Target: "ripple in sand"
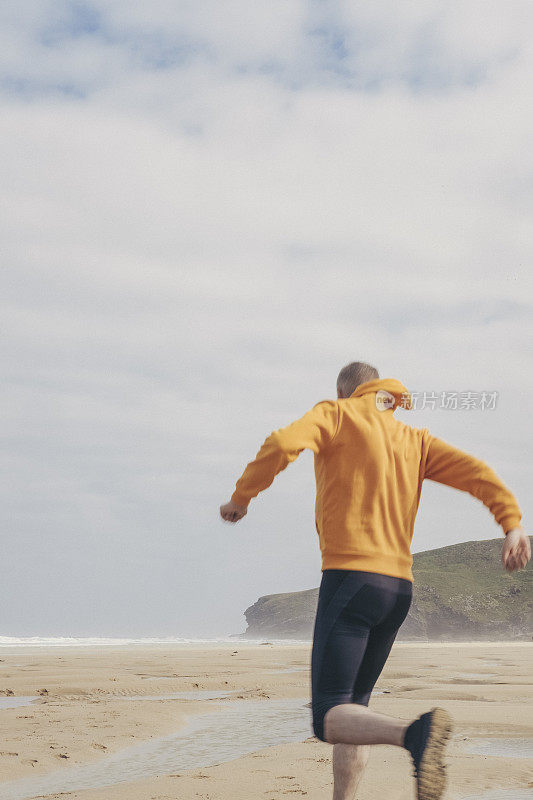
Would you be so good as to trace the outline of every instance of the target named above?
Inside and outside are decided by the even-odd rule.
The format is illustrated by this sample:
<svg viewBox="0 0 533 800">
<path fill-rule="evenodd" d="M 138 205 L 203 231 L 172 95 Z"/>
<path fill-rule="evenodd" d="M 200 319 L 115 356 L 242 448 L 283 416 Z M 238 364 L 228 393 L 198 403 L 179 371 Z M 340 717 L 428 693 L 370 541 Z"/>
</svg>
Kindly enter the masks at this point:
<svg viewBox="0 0 533 800">
<path fill-rule="evenodd" d="M 146 700 L 155 701 L 159 701 L 175 699 L 196 700 L 205 700 L 216 699 L 229 696 L 237 690 L 230 691 L 214 690 L 192 690 L 188 691 L 183 691 L 161 695 L 135 695 L 131 696 L 125 695 L 119 695 L 114 697 L 115 700 L 133 700 L 142 701 Z"/>
</svg>

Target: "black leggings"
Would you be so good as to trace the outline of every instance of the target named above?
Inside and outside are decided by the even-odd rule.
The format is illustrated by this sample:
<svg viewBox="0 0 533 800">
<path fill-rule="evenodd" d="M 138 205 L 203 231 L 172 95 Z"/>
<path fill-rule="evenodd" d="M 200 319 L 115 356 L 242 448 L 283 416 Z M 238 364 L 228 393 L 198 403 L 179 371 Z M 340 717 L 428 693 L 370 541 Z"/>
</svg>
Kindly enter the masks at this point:
<svg viewBox="0 0 533 800">
<path fill-rule="evenodd" d="M 368 706 L 371 693 L 388 657 L 398 630 L 407 616 L 412 601 L 412 582 L 406 579 L 370 572 L 354 570 L 328 569 L 322 571 L 314 629 L 311 668 L 313 732 L 320 740 L 324 741 L 324 717 L 328 709 L 341 703 L 354 703 Z"/>
</svg>

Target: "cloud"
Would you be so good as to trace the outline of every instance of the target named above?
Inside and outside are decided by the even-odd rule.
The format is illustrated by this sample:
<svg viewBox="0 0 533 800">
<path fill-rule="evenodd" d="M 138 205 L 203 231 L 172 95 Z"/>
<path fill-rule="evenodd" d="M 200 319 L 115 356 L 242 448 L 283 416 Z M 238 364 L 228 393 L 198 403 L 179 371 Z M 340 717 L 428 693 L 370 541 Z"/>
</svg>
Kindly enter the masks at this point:
<svg viewBox="0 0 533 800">
<path fill-rule="evenodd" d="M 314 531 L 312 458 L 307 452 L 256 501 L 241 526 L 225 527 L 216 514 L 266 435 L 335 393 L 336 372 L 348 361 L 362 357 L 415 390 L 499 390 L 498 410 L 474 414 L 419 411 L 401 417 L 487 459 L 503 475 L 525 506 L 524 445 L 532 436 L 523 401 L 532 388 L 522 343 L 528 330 L 528 271 L 531 254 L 531 160 L 527 125 L 531 117 L 531 51 L 526 35 L 529 5 L 410 3 L 399 9 L 384 1 L 365 6 L 290 1 L 268 4 L 243 3 L 168 3 L 27 3 L 3 8 L 1 33 L 3 298 L 6 437 L 5 529 L 11 543 L 2 592 L 11 598 L 6 624 L 11 634 L 78 634 L 227 633 L 243 628 L 242 610 L 260 594 L 317 586 L 319 563 Z M 430 491 L 418 521 L 414 550 L 500 534 L 487 513 L 466 499 Z M 441 509 L 457 502 L 465 518 L 451 530 Z M 77 596 L 68 611 L 58 610 L 56 585 Z"/>
</svg>

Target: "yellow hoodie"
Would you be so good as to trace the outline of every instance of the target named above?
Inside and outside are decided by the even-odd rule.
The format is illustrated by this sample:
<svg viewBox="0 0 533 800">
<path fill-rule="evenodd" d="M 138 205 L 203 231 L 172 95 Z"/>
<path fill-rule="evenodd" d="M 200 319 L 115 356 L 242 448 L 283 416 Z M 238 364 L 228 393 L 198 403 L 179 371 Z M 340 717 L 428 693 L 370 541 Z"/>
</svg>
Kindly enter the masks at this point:
<svg viewBox="0 0 533 800">
<path fill-rule="evenodd" d="M 521 512 L 512 493 L 485 463 L 431 435 L 427 428 L 417 429 L 397 420 L 392 413 L 398 405 L 410 409 L 411 399 L 408 391 L 396 378 L 374 379 L 360 384 L 348 398 L 320 401 L 302 417 L 286 427 L 273 431 L 267 438 L 254 459 L 246 467 L 231 498 L 236 504 L 247 507 L 251 499 L 269 486 L 277 475 L 306 448 L 313 450 L 316 484 L 315 522 L 322 559 L 322 570 L 331 568 L 369 571 L 413 580 L 410 546 L 424 478 L 468 492 L 486 505 L 505 533 L 520 524 Z"/>
</svg>

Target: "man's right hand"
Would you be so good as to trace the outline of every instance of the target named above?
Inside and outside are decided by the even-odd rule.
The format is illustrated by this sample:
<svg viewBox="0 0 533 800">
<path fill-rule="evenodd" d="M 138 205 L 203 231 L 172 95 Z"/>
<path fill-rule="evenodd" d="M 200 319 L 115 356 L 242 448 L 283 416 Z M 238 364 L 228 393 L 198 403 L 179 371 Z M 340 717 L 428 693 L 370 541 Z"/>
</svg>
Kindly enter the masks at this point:
<svg viewBox="0 0 533 800">
<path fill-rule="evenodd" d="M 528 563 L 531 558 L 531 547 L 529 537 L 522 528 L 515 528 L 505 534 L 505 539 L 502 550 L 502 562 L 505 569 L 509 572 L 522 569 Z"/>
<path fill-rule="evenodd" d="M 231 500 L 227 503 L 220 506 L 220 515 L 225 521 L 233 523 L 237 522 L 247 514 L 247 507 L 238 505 L 234 503 Z"/>
</svg>

